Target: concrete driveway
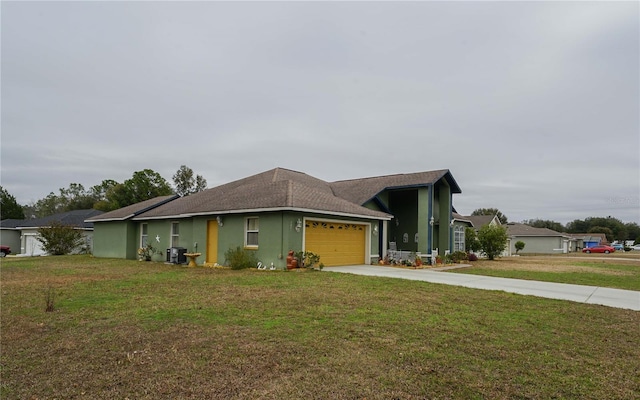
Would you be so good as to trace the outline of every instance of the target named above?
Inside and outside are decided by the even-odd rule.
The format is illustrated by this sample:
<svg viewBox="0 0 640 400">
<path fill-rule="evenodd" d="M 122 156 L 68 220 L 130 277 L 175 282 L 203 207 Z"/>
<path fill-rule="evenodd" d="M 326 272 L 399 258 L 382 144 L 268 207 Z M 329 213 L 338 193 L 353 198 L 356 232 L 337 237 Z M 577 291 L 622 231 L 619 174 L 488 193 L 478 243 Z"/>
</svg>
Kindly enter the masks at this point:
<svg viewBox="0 0 640 400">
<path fill-rule="evenodd" d="M 357 266 L 325 267 L 324 271 L 415 280 L 487 290 L 496 290 L 525 295 L 530 295 L 547 298 L 564 300 L 640 311 L 640 292 L 636 291 L 579 285 L 492 277 L 476 275 L 443 272 L 426 269 L 419 269 L 415 270 L 374 265 L 361 265 Z"/>
</svg>

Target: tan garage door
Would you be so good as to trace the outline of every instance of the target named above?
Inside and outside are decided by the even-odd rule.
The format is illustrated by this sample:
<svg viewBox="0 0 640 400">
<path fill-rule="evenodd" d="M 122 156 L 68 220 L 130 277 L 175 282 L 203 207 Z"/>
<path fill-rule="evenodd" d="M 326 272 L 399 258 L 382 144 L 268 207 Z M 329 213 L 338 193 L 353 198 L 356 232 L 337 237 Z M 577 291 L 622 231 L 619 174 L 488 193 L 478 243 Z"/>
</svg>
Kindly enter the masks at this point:
<svg viewBox="0 0 640 400">
<path fill-rule="evenodd" d="M 305 225 L 305 250 L 320 255 L 320 262 L 327 266 L 350 265 L 365 264 L 366 226 L 346 223 L 337 223 L 317 221 L 307 221 Z"/>
</svg>

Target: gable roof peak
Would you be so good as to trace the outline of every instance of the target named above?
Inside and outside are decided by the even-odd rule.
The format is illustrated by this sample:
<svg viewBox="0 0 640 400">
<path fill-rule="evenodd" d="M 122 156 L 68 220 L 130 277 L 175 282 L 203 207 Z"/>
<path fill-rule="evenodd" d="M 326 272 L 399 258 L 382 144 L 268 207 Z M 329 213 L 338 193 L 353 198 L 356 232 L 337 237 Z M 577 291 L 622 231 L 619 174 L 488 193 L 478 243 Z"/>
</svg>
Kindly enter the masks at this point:
<svg viewBox="0 0 640 400">
<path fill-rule="evenodd" d="M 269 171 L 266 173 L 273 174 L 272 181 L 272 182 L 276 182 L 282 178 L 284 178 L 288 175 L 292 174 L 307 175 L 305 173 L 298 171 L 281 167 L 277 167 Z"/>
</svg>

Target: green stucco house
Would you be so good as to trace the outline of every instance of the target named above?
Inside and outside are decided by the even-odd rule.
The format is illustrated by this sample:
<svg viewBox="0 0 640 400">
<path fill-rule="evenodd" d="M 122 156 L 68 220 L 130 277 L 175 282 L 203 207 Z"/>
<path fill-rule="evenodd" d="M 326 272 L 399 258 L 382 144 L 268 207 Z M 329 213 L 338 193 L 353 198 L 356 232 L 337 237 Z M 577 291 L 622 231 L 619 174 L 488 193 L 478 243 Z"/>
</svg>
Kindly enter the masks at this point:
<svg viewBox="0 0 640 400">
<path fill-rule="evenodd" d="M 139 248 L 149 244 L 160 251 L 153 256 L 156 261 L 166 260 L 168 248 L 182 248 L 191 253 L 200 253 L 197 264 L 224 264 L 225 251 L 240 246 L 255 253 L 262 264 L 285 268 L 287 251 L 310 251 L 320 255 L 322 263 L 328 266 L 370 264 L 385 256 L 391 244 L 399 250 L 409 251 L 427 258 L 437 250 L 441 255 L 453 250 L 453 228 L 452 203 L 453 195 L 462 192 L 448 169 L 444 170 L 392 175 L 333 182 L 327 182 L 303 173 L 282 168 L 277 168 L 184 197 L 168 196 L 153 199 L 88 219 L 94 226 L 94 256 L 135 259 Z"/>
</svg>

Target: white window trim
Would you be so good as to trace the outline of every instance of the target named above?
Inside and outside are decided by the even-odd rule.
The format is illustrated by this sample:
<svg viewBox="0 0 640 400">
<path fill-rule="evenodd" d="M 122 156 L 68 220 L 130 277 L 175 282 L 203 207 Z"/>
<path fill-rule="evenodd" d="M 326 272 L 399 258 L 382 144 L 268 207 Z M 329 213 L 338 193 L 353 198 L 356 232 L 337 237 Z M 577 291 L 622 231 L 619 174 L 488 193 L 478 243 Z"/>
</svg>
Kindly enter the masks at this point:
<svg viewBox="0 0 640 400">
<path fill-rule="evenodd" d="M 180 223 L 177 221 L 173 221 L 171 222 L 170 233 L 170 241 L 171 247 L 177 247 L 179 246 L 180 238 L 179 229 L 180 231 Z M 178 232 L 176 235 L 174 232 L 174 225 L 178 225 Z M 174 241 L 174 237 L 175 239 L 175 244 Z"/>
<path fill-rule="evenodd" d="M 454 251 L 465 251 L 466 242 L 465 231 L 465 227 L 461 226 L 456 226 L 454 230 Z"/>
<path fill-rule="evenodd" d="M 142 248 L 149 244 L 148 235 L 148 223 L 141 223 L 140 226 L 140 248 Z M 147 227 L 146 231 L 147 230 L 146 234 L 144 233 L 145 229 L 143 228 Z M 145 240 L 146 238 L 146 244 L 145 242 L 144 238 Z"/>
<path fill-rule="evenodd" d="M 246 217 L 244 223 L 244 247 L 248 249 L 258 249 L 259 245 L 259 217 L 257 216 L 249 216 L 251 217 Z M 257 233 L 258 237 L 258 244 L 248 244 L 248 234 L 250 233 Z M 248 230 L 249 220 L 254 219 L 258 220 L 258 229 L 256 230 Z"/>
</svg>

